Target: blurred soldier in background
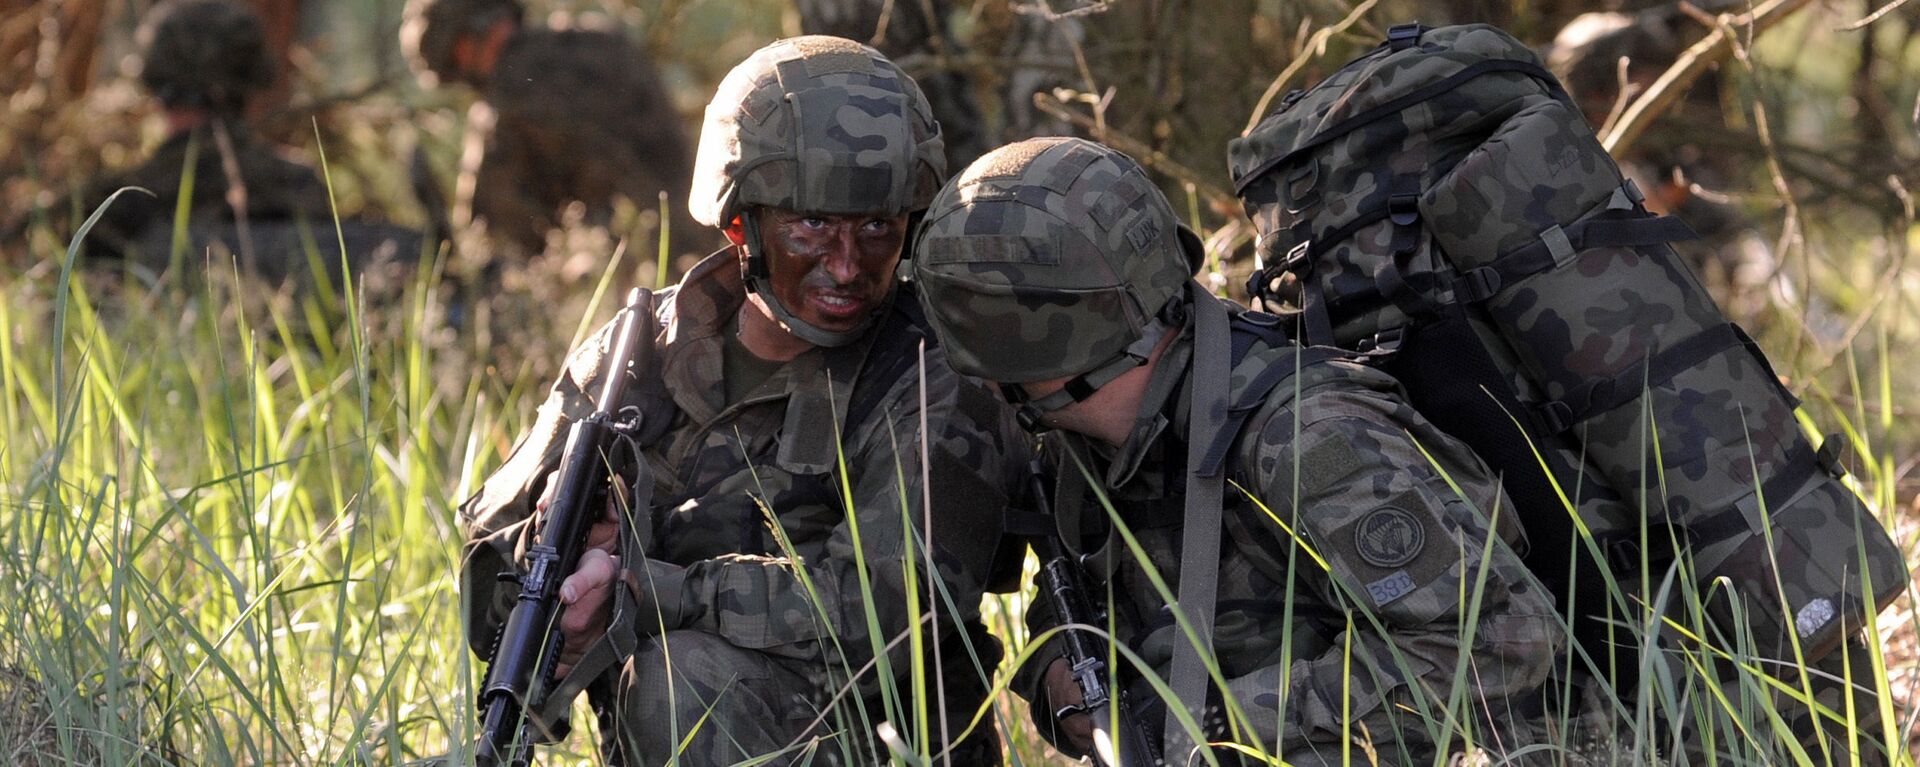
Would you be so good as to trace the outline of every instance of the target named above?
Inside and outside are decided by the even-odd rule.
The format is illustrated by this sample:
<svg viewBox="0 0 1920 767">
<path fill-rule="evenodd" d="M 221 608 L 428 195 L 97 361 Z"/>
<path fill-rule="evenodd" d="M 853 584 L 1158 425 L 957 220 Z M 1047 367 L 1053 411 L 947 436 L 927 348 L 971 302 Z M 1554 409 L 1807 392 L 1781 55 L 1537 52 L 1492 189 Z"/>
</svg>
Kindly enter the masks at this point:
<svg viewBox="0 0 1920 767">
<path fill-rule="evenodd" d="M 1700 137 L 1725 135 L 1727 128 L 1718 73 L 1710 73 L 1691 84 L 1687 92 L 1658 120 L 1666 128 L 1648 132 L 1616 158 L 1622 171 L 1646 193 L 1649 210 L 1678 215 L 1702 235 L 1698 241 L 1675 244 L 1727 312 L 1737 320 L 1751 320 L 1768 299 L 1764 289 L 1777 266 L 1773 250 L 1743 211 L 1728 201 L 1711 199 L 1711 193 L 1739 191 L 1747 186 L 1738 157 L 1729 148 L 1701 144 Z M 1580 15 L 1560 31 L 1544 56 L 1550 69 L 1560 77 L 1592 125 L 1599 129 L 1618 119 L 1618 113 L 1647 90 L 1707 29 L 1670 3 L 1635 13 L 1597 12 Z"/>
<path fill-rule="evenodd" d="M 140 28 L 141 81 L 159 103 L 169 136 L 144 164 L 92 182 L 82 194 L 80 216 L 88 215 L 120 187 L 141 187 L 153 195 L 131 192 L 116 199 L 87 239 L 89 254 L 118 255 L 149 261 L 166 259 L 174 219 L 184 195 L 189 220 L 197 227 L 223 229 L 303 217 L 324 220 L 330 209 L 326 188 L 313 168 L 284 158 L 252 136 L 242 118 L 250 99 L 272 82 L 273 75 L 260 22 L 246 6 L 223 0 L 185 0 L 156 6 Z M 270 263 L 248 264 L 274 271 L 286 254 L 276 249 Z"/>
<path fill-rule="evenodd" d="M 559 223 L 562 209 L 571 202 L 584 203 L 587 224 L 608 224 L 620 196 L 642 211 L 658 210 L 661 192 L 668 196 L 674 254 L 703 249 L 705 235 L 683 211 L 692 164 L 679 116 L 649 57 L 637 44 L 618 32 L 582 29 L 558 30 L 526 26 L 518 0 L 412 0 L 407 8 L 401 41 L 426 83 L 465 83 L 480 94 L 493 113 L 471 195 L 471 217 L 486 222 L 491 238 L 535 253 L 543 248 L 546 232 Z M 475 120 L 484 132 L 488 119 Z"/>
</svg>

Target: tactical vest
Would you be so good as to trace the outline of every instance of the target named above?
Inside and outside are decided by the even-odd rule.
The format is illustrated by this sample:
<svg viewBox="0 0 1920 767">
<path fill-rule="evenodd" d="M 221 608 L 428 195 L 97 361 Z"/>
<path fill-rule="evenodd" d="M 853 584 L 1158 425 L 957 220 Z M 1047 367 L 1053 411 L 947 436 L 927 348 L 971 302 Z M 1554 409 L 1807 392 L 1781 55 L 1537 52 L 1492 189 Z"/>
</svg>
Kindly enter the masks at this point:
<svg viewBox="0 0 1920 767">
<path fill-rule="evenodd" d="M 1754 342 L 1721 313 L 1668 243 L 1693 236 L 1684 223 L 1650 214 L 1559 84 L 1518 40 L 1483 24 L 1432 29 L 1402 24 L 1381 45 L 1305 91 L 1297 91 L 1229 150 L 1236 187 L 1259 229 L 1264 262 L 1249 282 L 1250 293 L 1269 303 L 1283 297 L 1297 309 L 1304 342 L 1354 349 L 1398 378 L 1424 416 L 1473 447 L 1502 477 L 1528 528 L 1528 565 L 1564 600 L 1580 637 L 1597 659 L 1608 621 L 1638 620 L 1671 568 L 1698 587 L 1712 620 L 1704 642 L 1731 649 L 1737 629 L 1751 629 L 1754 650 L 1772 657 L 1822 656 L 1903 590 L 1908 575 L 1899 551 L 1842 477 L 1832 440 L 1816 451 L 1794 419 L 1797 403 Z"/>
</svg>

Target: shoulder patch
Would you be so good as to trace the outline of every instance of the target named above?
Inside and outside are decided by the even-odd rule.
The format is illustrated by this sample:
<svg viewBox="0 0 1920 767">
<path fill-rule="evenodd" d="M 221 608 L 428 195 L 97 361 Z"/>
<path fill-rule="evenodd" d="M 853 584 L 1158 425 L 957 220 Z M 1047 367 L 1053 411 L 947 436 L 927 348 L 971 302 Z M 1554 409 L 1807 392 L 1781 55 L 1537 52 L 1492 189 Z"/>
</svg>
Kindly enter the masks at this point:
<svg viewBox="0 0 1920 767">
<path fill-rule="evenodd" d="M 1361 558 L 1370 564 L 1385 569 L 1397 568 L 1415 559 L 1424 547 L 1425 530 L 1410 512 L 1389 506 L 1376 509 L 1366 514 L 1354 527 L 1354 547 Z"/>
</svg>

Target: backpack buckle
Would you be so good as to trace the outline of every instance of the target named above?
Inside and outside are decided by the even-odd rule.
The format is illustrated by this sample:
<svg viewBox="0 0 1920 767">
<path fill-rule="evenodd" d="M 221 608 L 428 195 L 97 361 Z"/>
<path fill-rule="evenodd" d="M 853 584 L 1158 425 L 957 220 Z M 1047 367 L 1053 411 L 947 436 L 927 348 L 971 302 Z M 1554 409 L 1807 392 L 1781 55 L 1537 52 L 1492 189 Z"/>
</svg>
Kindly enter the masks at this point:
<svg viewBox="0 0 1920 767">
<path fill-rule="evenodd" d="M 1283 270 L 1291 272 L 1295 271 L 1302 265 L 1307 263 L 1311 254 L 1311 240 L 1303 240 L 1288 250 L 1280 265 Z"/>
<path fill-rule="evenodd" d="M 1491 267 L 1484 266 L 1470 270 L 1463 274 L 1459 285 L 1456 289 L 1462 299 L 1468 303 L 1479 303 L 1493 296 L 1503 286 L 1503 278 L 1497 270 Z"/>
<path fill-rule="evenodd" d="M 1554 400 L 1534 406 L 1532 410 L 1549 434 L 1557 435 L 1566 431 L 1572 424 L 1573 410 L 1565 401 Z"/>
<path fill-rule="evenodd" d="M 1355 345 L 1355 351 L 1365 354 L 1390 354 L 1398 350 L 1407 333 L 1407 326 L 1397 326 L 1377 333 L 1370 337 L 1360 339 Z"/>
<path fill-rule="evenodd" d="M 1388 45 L 1392 51 L 1401 51 L 1417 45 L 1426 28 L 1419 23 L 1415 22 L 1391 26 L 1387 36 Z"/>
<path fill-rule="evenodd" d="M 1420 197 L 1419 192 L 1391 194 L 1388 201 L 1388 210 L 1389 218 L 1394 225 L 1401 227 L 1407 227 L 1416 224 L 1419 220 L 1419 213 L 1418 204 Z"/>
</svg>

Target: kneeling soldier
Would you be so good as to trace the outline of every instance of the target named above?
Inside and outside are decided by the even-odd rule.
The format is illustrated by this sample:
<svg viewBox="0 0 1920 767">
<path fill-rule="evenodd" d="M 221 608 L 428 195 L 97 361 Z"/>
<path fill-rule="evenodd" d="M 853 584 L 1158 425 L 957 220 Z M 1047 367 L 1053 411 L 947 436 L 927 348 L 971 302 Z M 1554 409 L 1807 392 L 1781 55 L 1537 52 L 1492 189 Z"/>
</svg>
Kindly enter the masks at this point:
<svg viewBox="0 0 1920 767">
<path fill-rule="evenodd" d="M 1519 538 L 1501 487 L 1473 454 L 1415 413 L 1386 374 L 1291 343 L 1273 316 L 1247 312 L 1211 296 L 1191 278 L 1201 256 L 1199 243 L 1132 159 L 1079 139 L 1034 139 L 1001 148 L 979 159 L 934 199 L 911 260 L 919 297 L 954 369 L 997 383 L 1029 424 L 1058 430 L 1048 443 L 1057 476 L 1054 523 L 1088 570 L 1089 596 L 1112 595 L 1105 617 L 1129 653 L 1116 654 L 1115 689 L 1141 712 L 1165 712 L 1145 673 L 1166 680 L 1207 741 L 1231 740 L 1296 763 L 1431 763 L 1436 752 L 1479 747 L 1501 754 L 1531 740 L 1513 725 L 1539 719 L 1540 689 L 1565 638 L 1551 598 L 1508 546 Z M 1039 729 L 1069 754 L 1094 752 L 1094 723 L 1080 710 L 1081 689 L 1057 639 L 1042 649 L 1014 686 L 1031 701 Z M 1171 715 L 1136 716 L 1169 764 L 1191 763 L 1195 732 Z M 1060 622 L 1039 599 L 1027 619 L 1036 636 Z"/>
</svg>

